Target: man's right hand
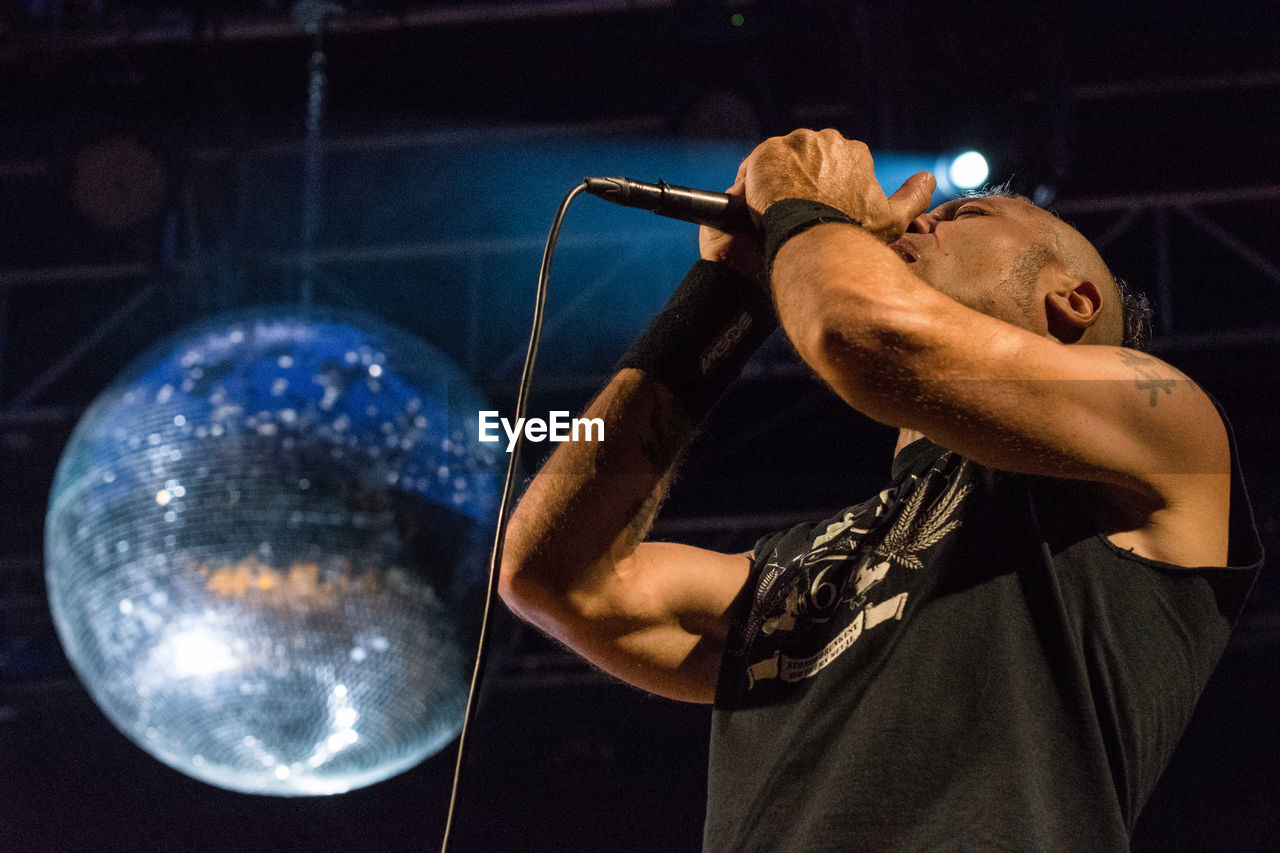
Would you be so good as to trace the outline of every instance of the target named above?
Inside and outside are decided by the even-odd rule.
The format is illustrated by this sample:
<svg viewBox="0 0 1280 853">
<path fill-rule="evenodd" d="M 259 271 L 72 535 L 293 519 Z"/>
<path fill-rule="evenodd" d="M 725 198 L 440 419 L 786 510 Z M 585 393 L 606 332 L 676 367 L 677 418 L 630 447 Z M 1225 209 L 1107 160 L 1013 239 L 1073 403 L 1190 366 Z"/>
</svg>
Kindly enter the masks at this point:
<svg viewBox="0 0 1280 853">
<path fill-rule="evenodd" d="M 699 230 L 699 240 L 700 256 L 705 260 L 724 263 L 767 290 L 768 284 L 762 247 L 759 236 L 754 230 L 747 232 L 727 232 L 703 225 Z M 733 185 L 725 192 L 729 195 L 745 196 L 745 185 L 740 175 Z"/>
</svg>

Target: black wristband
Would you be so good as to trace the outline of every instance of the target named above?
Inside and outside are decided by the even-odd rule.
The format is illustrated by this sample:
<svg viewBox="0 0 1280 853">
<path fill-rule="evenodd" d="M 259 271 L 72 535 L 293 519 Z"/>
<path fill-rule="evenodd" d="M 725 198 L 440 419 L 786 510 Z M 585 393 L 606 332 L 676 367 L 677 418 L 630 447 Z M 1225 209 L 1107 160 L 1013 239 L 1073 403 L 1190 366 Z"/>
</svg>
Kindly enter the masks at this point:
<svg viewBox="0 0 1280 853">
<path fill-rule="evenodd" d="M 830 222 L 839 222 L 861 227 L 861 223 L 836 208 L 820 202 L 797 198 L 787 198 L 773 203 L 765 211 L 761 219 L 760 228 L 763 240 L 766 269 L 771 271 L 776 256 L 783 244 L 791 238 L 817 225 Z"/>
<path fill-rule="evenodd" d="M 701 260 L 695 263 L 668 302 L 618 364 L 619 368 L 637 368 L 666 386 L 693 420 L 700 420 L 723 391 L 738 375 L 748 359 L 778 324 L 770 297 L 761 286 L 724 264 Z"/>
</svg>

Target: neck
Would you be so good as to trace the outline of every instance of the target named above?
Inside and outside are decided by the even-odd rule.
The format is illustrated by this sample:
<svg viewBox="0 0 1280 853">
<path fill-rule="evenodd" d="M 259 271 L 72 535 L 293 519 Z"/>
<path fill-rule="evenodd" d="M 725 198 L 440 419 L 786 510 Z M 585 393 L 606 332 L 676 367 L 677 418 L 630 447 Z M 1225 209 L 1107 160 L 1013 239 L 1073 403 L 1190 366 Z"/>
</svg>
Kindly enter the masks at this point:
<svg viewBox="0 0 1280 853">
<path fill-rule="evenodd" d="M 923 433 L 912 429 L 905 429 L 900 429 L 896 446 L 895 447 L 894 454 L 895 458 L 899 452 L 908 445 L 917 440 L 925 437 Z"/>
</svg>

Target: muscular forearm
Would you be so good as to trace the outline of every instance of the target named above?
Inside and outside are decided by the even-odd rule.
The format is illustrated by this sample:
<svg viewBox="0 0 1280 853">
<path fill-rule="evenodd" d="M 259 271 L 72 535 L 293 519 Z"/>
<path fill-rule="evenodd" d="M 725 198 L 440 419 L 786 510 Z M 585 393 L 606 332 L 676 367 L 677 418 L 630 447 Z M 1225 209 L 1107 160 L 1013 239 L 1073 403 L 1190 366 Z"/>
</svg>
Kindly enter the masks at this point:
<svg viewBox="0 0 1280 853">
<path fill-rule="evenodd" d="M 873 236 L 852 225 L 821 225 L 788 241 L 779 251 L 770 280 L 780 322 L 800 355 L 829 383 L 833 378 L 832 351 L 868 355 L 882 351 L 880 336 L 886 330 L 887 316 L 901 316 L 904 298 L 916 286 L 900 259 Z"/>
<path fill-rule="evenodd" d="M 781 323 L 802 357 L 826 379 L 840 376 L 848 364 L 832 364 L 832 355 L 852 355 L 862 364 L 860 348 L 879 349 L 886 316 L 894 316 L 904 303 L 902 283 L 911 283 L 903 262 L 889 247 L 927 207 L 936 182 L 927 172 L 912 176 L 891 196 L 885 196 L 875 179 L 871 155 L 867 147 L 832 130 L 817 132 L 801 130 L 766 141 L 756 148 L 738 171 L 751 209 L 760 212 L 765 256 L 771 267 L 771 287 Z"/>
<path fill-rule="evenodd" d="M 505 545 L 501 581 L 504 600 L 524 615 L 548 596 L 563 599 L 577 590 L 592 590 L 643 540 L 665 494 L 672 470 L 693 429 L 665 387 L 637 370 L 627 369 L 616 375 L 589 407 L 585 416 L 604 419 L 604 440 L 599 442 L 566 442 L 560 445 L 531 483 L 512 517 Z"/>
</svg>

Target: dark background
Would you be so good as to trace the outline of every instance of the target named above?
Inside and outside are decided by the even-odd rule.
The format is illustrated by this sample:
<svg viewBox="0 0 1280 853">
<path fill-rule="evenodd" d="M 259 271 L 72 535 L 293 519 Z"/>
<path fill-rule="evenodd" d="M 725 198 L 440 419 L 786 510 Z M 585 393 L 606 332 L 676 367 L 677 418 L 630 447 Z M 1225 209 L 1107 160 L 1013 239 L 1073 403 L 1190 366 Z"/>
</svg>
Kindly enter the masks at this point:
<svg viewBox="0 0 1280 853">
<path fill-rule="evenodd" d="M 1280 330 L 1280 55 L 1274 2 L 1209 4 L 944 2 L 512 2 L 351 3 L 329 25 L 326 183 L 319 226 L 316 301 L 374 312 L 430 340 L 501 397 L 518 369 L 542 239 L 558 199 L 582 174 L 636 167 L 633 176 L 723 187 L 756 139 L 799 126 L 832 126 L 883 151 L 941 153 L 972 145 L 989 154 L 994 178 L 1049 204 L 1099 244 L 1115 270 L 1157 302 L 1156 350 L 1220 398 L 1234 422 L 1264 544 L 1276 552 L 1280 502 L 1276 437 Z M 230 794 L 178 775 L 133 746 L 95 709 L 62 657 L 43 596 L 42 521 L 57 458 L 81 411 L 131 359 L 160 337 L 222 309 L 297 299 L 309 40 L 286 3 L 27 1 L 0 4 L 0 850 L 411 850 L 438 845 L 454 757 L 452 748 L 393 780 L 334 798 L 273 799 Z M 454 850 L 696 850 L 702 821 L 707 713 L 613 684 L 507 618 L 475 733 Z M 656 532 L 722 550 L 747 548 L 763 532 L 858 500 L 885 477 L 893 436 L 840 407 L 774 339 L 705 425 Z M 1280 589 L 1270 565 L 1172 766 L 1139 822 L 1135 850 L 1280 850 Z M 637 212 L 594 212 L 581 201 L 566 224 L 533 411 L 580 407 L 693 255 L 693 231 Z"/>
</svg>

